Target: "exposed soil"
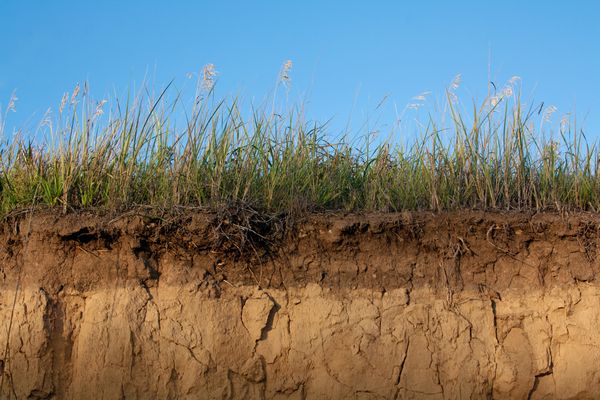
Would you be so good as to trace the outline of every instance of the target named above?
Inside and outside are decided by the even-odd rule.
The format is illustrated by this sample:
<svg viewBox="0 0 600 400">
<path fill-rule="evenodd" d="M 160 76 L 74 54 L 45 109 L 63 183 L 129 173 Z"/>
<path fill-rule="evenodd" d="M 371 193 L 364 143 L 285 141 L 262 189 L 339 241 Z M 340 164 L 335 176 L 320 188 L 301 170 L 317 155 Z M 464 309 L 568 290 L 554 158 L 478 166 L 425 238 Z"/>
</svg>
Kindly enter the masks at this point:
<svg viewBox="0 0 600 400">
<path fill-rule="evenodd" d="M 592 213 L 557 214 L 466 212 L 345 215 L 317 213 L 292 222 L 246 210 L 213 213 L 191 211 L 173 217 L 151 217 L 138 210 L 118 216 L 39 213 L 8 218 L 0 225 L 0 397 L 5 398 L 59 399 L 102 398 L 297 399 L 478 398 L 595 398 L 600 391 L 600 215 Z"/>
</svg>

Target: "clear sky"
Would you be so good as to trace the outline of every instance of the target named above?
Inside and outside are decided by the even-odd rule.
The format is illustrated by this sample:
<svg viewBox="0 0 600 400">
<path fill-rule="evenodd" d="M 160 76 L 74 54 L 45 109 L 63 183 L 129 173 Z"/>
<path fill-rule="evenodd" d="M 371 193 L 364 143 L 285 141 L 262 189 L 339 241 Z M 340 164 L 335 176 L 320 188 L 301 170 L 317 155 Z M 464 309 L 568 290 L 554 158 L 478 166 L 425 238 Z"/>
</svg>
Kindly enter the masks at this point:
<svg viewBox="0 0 600 400">
<path fill-rule="evenodd" d="M 600 14 L 599 1 L 297 1 L 134 1 L 0 0 L 0 102 L 5 106 L 14 89 L 18 97 L 17 112 L 10 115 L 8 125 L 35 124 L 49 106 L 57 107 L 64 92 L 70 91 L 77 82 L 89 80 L 93 97 L 103 98 L 150 77 L 158 88 L 173 78 L 179 87 L 186 86 L 186 74 L 199 71 L 206 63 L 214 63 L 219 74 L 218 91 L 222 95 L 237 94 L 260 102 L 273 88 L 282 63 L 289 58 L 293 61 L 291 97 L 306 99 L 308 116 L 323 121 L 334 116 L 333 128 L 344 125 L 351 114 L 354 121 L 363 121 L 384 97 L 388 96 L 381 117 L 384 124 L 394 120 L 394 106 L 402 110 L 419 92 L 430 91 L 440 97 L 455 74 L 462 73 L 461 100 L 481 99 L 487 93 L 488 69 L 491 65 L 491 78 L 500 88 L 513 75 L 522 77 L 524 98 L 557 106 L 559 114 L 574 111 L 588 136 L 600 138 Z"/>
</svg>

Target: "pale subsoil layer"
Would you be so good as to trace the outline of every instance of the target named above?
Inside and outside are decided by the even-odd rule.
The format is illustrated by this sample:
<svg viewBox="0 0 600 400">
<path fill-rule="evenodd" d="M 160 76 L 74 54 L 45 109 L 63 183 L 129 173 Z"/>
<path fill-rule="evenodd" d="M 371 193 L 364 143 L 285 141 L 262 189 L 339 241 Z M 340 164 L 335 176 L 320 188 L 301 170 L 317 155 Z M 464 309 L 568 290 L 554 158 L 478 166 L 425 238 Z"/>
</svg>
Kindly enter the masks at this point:
<svg viewBox="0 0 600 400">
<path fill-rule="evenodd" d="M 313 215 L 286 225 L 277 220 L 238 218 L 201 212 L 157 219 L 136 211 L 116 217 L 85 214 L 60 216 L 41 212 L 6 219 L 0 227 L 0 397 L 18 399 L 386 399 L 399 398 L 458 399 L 504 398 L 541 399 L 596 398 L 600 390 L 600 216 L 596 214 L 539 214 L 474 212 L 348 215 Z"/>
</svg>

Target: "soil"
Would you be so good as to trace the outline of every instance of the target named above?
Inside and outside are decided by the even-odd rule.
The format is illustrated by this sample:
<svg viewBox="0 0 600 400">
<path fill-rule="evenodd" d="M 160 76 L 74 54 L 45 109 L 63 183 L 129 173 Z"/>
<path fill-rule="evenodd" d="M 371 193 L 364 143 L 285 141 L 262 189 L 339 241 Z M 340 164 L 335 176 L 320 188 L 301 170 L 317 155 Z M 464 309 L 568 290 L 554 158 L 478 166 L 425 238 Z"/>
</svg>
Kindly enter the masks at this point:
<svg viewBox="0 0 600 400">
<path fill-rule="evenodd" d="M 265 216 L 246 210 L 231 212 L 188 211 L 169 216 L 152 216 L 136 210 L 116 216 L 84 213 L 62 215 L 48 211 L 9 217 L 0 226 L 0 397 L 18 399 L 180 399 L 442 399 L 485 398 L 566 399 L 595 398 L 600 391 L 600 249 L 600 214 L 588 213 L 450 212 L 446 213 L 312 214 L 296 220 Z"/>
</svg>

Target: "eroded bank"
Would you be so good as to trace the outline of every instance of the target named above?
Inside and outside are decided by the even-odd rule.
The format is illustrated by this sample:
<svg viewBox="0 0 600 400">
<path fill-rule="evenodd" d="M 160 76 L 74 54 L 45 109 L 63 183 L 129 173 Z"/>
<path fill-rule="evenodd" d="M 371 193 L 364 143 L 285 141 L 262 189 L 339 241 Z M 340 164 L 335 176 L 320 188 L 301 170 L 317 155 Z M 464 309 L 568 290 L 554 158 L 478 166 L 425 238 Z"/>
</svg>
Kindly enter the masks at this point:
<svg viewBox="0 0 600 400">
<path fill-rule="evenodd" d="M 600 296 L 598 251 L 600 219 L 596 214 L 505 214 L 483 213 L 339 215 L 310 216 L 286 228 L 243 224 L 206 213 L 161 220 L 136 213 L 111 218 L 91 215 L 61 216 L 42 214 L 5 221 L 1 238 L 0 346 L 1 392 L 3 398 L 265 398 L 330 399 L 353 398 L 593 398 L 600 390 Z M 243 227 L 259 235 L 252 238 Z"/>
</svg>

